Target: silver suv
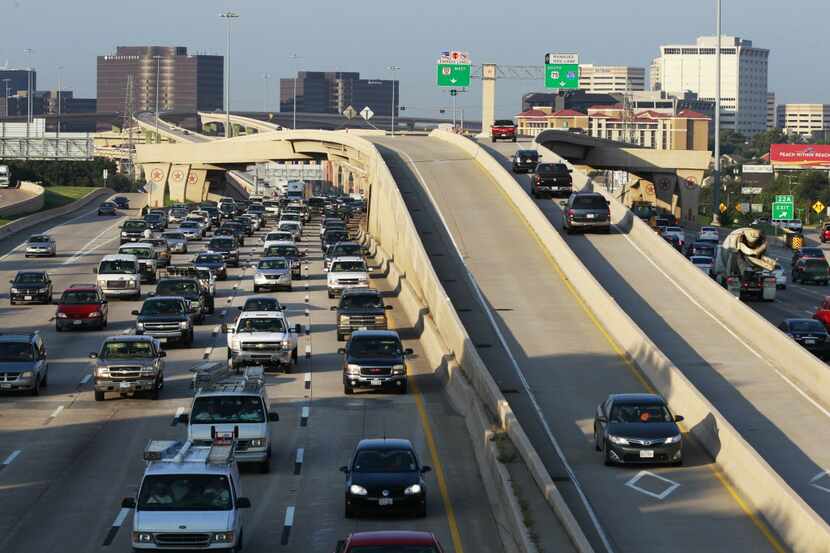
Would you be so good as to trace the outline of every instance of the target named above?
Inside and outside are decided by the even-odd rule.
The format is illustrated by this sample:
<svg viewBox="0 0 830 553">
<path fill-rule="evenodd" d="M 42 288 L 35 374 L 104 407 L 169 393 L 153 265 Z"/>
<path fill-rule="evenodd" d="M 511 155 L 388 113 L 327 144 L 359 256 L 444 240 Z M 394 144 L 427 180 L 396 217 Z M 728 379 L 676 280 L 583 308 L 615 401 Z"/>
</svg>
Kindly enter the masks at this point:
<svg viewBox="0 0 830 553">
<path fill-rule="evenodd" d="M 299 323 L 292 329 L 283 311 L 243 311 L 233 326 L 222 325 L 222 331 L 227 334 L 228 354 L 228 363 L 231 368 L 237 369 L 244 366 L 258 365 L 263 366 L 282 367 L 286 373 L 291 372 L 292 366 L 297 360 L 298 335 L 301 330 Z"/>
<path fill-rule="evenodd" d="M 163 387 L 166 352 L 162 350 L 159 341 L 151 336 L 119 336 L 108 337 L 102 345 L 100 352 L 92 352 L 88 356 L 95 361 L 93 372 L 95 401 L 104 401 L 106 391 L 132 396 L 140 392 L 147 392 L 152 400 L 158 399 L 160 391 Z"/>
<path fill-rule="evenodd" d="M 28 391 L 34 396 L 39 395 L 40 388 L 48 385 L 48 363 L 45 342 L 37 331 L 31 334 L 0 335 L 0 391 Z"/>
</svg>

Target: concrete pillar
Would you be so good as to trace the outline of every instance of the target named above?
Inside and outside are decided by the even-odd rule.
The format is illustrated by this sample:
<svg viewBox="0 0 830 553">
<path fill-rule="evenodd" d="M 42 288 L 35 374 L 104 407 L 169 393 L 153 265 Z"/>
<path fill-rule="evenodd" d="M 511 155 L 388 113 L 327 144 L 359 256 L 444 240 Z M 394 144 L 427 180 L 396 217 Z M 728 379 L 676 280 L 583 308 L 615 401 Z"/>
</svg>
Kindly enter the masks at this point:
<svg viewBox="0 0 830 553">
<path fill-rule="evenodd" d="M 170 200 L 176 202 L 184 202 L 186 198 L 186 186 L 188 179 L 190 168 L 190 164 L 176 164 L 172 166 L 168 179 L 168 183 L 170 190 Z"/>
<path fill-rule="evenodd" d="M 149 197 L 148 204 L 151 207 L 163 207 L 168 177 L 171 169 L 171 164 L 167 163 L 150 163 L 144 165 L 144 170 L 147 177 L 147 185 Z"/>
<path fill-rule="evenodd" d="M 207 200 L 208 190 L 208 184 L 206 180 L 207 170 L 203 169 L 190 169 L 187 180 L 187 183 L 185 191 L 185 198 L 187 201 L 200 202 Z"/>
<path fill-rule="evenodd" d="M 495 95 L 496 73 L 496 64 L 482 64 L 482 129 L 479 137 L 488 137 L 490 134 L 490 129 L 495 119 Z"/>
</svg>

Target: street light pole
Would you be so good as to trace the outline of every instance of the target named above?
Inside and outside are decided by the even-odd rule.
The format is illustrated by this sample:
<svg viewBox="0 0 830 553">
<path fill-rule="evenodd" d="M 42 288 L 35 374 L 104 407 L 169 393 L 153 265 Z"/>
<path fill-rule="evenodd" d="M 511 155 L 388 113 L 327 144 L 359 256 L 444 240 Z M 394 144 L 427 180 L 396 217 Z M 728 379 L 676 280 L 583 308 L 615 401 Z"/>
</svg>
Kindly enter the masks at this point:
<svg viewBox="0 0 830 553">
<path fill-rule="evenodd" d="M 716 226 L 720 225 L 720 210 L 721 174 L 720 151 L 721 101 L 721 0 L 716 0 L 716 45 L 715 114 L 714 161 L 713 181 L 712 185 L 713 211 L 712 224 Z"/>
<path fill-rule="evenodd" d="M 388 67 L 392 73 L 392 107 L 391 130 L 391 135 L 394 136 L 395 134 L 395 127 L 396 105 L 396 73 L 401 67 L 393 65 Z"/>
<path fill-rule="evenodd" d="M 2 80 L 5 84 L 5 108 L 6 112 L 3 116 L 8 117 L 9 115 L 9 104 L 10 92 L 10 88 L 9 84 L 11 80 L 10 77 Z"/>
<path fill-rule="evenodd" d="M 230 11 L 219 14 L 221 18 L 226 19 L 227 23 L 226 61 L 225 63 L 226 67 L 226 85 L 225 89 L 226 103 L 226 116 L 225 135 L 227 139 L 233 135 L 230 120 L 230 96 L 231 62 L 230 56 L 231 54 L 231 23 L 232 19 L 239 18 L 239 14 Z"/>
<path fill-rule="evenodd" d="M 61 124 L 61 99 L 62 77 L 62 72 L 63 66 L 57 66 L 58 74 L 58 78 L 57 101 L 57 121 L 56 138 L 59 139 L 60 138 Z"/>
<path fill-rule="evenodd" d="M 159 143 L 161 142 L 160 138 L 159 129 L 159 99 L 160 77 L 160 64 L 161 56 L 157 55 L 152 58 L 156 60 L 156 80 L 155 103 L 155 126 L 156 142 Z"/>
<path fill-rule="evenodd" d="M 26 54 L 28 63 L 27 66 L 27 111 L 26 134 L 27 141 L 26 150 L 26 157 L 28 158 L 30 131 L 30 126 L 32 122 L 32 110 L 33 106 L 32 99 L 32 75 L 31 54 L 34 53 L 32 49 L 28 48 L 23 51 Z"/>
<path fill-rule="evenodd" d="M 264 82 L 263 91 L 263 112 L 267 114 L 268 108 L 267 109 L 268 86 L 268 81 L 271 76 L 269 73 L 263 73 L 263 84 Z"/>
<path fill-rule="evenodd" d="M 299 57 L 296 53 L 293 53 L 288 57 L 294 61 L 295 76 L 293 80 L 293 116 L 292 129 L 296 130 L 297 126 L 296 120 L 297 108 L 297 82 L 299 75 L 297 64 Z"/>
</svg>

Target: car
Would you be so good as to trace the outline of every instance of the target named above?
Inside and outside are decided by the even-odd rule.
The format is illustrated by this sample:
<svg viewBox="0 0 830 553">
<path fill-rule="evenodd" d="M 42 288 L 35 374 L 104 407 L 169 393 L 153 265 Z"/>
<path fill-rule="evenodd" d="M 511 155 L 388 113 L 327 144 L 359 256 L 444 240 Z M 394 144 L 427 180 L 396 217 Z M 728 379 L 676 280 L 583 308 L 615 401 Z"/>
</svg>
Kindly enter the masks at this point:
<svg viewBox="0 0 830 553">
<path fill-rule="evenodd" d="M 321 239 L 321 250 L 325 252 L 328 248 L 328 247 L 340 242 L 344 242 L 349 241 L 349 232 L 344 228 L 341 229 L 333 228 L 327 230 Z"/>
<path fill-rule="evenodd" d="M 167 240 L 161 236 L 156 238 L 146 238 L 142 241 L 153 246 L 156 252 L 157 267 L 167 267 L 170 263 L 171 250 Z"/>
<path fill-rule="evenodd" d="M 776 281 L 776 285 L 777 289 L 786 289 L 787 285 L 787 276 L 785 271 L 780 263 L 776 263 L 774 269 L 771 271 L 765 271 L 765 274 L 775 277 Z"/>
<path fill-rule="evenodd" d="M 204 236 L 204 231 L 203 224 L 193 220 L 186 220 L 179 224 L 178 231 L 184 235 L 187 240 L 201 240 Z"/>
<path fill-rule="evenodd" d="M 181 296 L 188 302 L 190 311 L 197 323 L 203 322 L 206 314 L 212 313 L 214 308 L 214 299 L 210 296 L 209 292 L 200 281 L 197 274 L 190 274 L 181 276 L 173 276 L 162 278 L 158 283 L 156 287 L 155 295 L 160 296 Z M 169 274 L 177 274 L 172 272 Z"/>
<path fill-rule="evenodd" d="M 412 348 L 404 348 L 397 332 L 389 330 L 359 330 L 354 332 L 344 348 L 337 351 L 344 356 L 343 365 L 343 378 L 344 394 L 349 395 L 353 394 L 355 389 L 365 388 L 372 389 L 392 388 L 402 394 L 407 394 L 407 374 L 406 357 L 413 354 Z"/>
<path fill-rule="evenodd" d="M 791 264 L 795 264 L 799 259 L 804 258 L 825 259 L 824 250 L 818 247 L 803 247 L 793 252 Z"/>
<path fill-rule="evenodd" d="M 104 401 L 106 392 L 114 392 L 124 396 L 133 396 L 144 391 L 152 400 L 157 400 L 164 385 L 164 376 L 166 352 L 162 350 L 160 342 L 152 336 L 142 335 L 132 336 L 119 335 L 106 338 L 98 352 L 90 352 L 89 356 L 94 362 L 92 377 L 94 381 L 94 401 Z"/>
<path fill-rule="evenodd" d="M 112 202 L 120 209 L 130 209 L 130 204 L 128 198 L 123 196 L 117 196 L 112 198 Z"/>
<path fill-rule="evenodd" d="M 117 206 L 114 202 L 106 201 L 100 204 L 97 210 L 97 215 L 101 216 L 102 215 L 117 215 Z"/>
<path fill-rule="evenodd" d="M 28 334 L 0 334 L 0 374 L 4 375 L 0 383 L 0 392 L 27 391 L 34 396 L 40 395 L 40 388 L 48 385 L 48 359 L 45 341 L 39 331 Z"/>
<path fill-rule="evenodd" d="M 534 198 L 538 198 L 560 196 L 569 196 L 572 191 L 572 170 L 562 163 L 541 163 L 536 166 L 535 175 L 531 180 L 531 194 Z"/>
<path fill-rule="evenodd" d="M 55 322 L 57 332 L 78 328 L 88 328 L 103 329 L 107 327 L 108 321 L 108 303 L 103 293 L 96 284 L 73 284 L 62 293 L 56 309 Z"/>
<path fill-rule="evenodd" d="M 490 131 L 492 143 L 494 143 L 498 140 L 510 140 L 515 143 L 517 139 L 517 126 L 511 119 L 502 119 L 500 120 L 495 120 L 491 126 Z"/>
<path fill-rule="evenodd" d="M 825 258 L 813 258 L 801 257 L 792 267 L 791 279 L 794 284 L 810 282 L 827 286 L 830 281 L 830 266 Z"/>
<path fill-rule="evenodd" d="M 161 238 L 165 240 L 167 243 L 171 253 L 188 253 L 188 242 L 186 234 L 177 230 L 169 230 L 162 233 Z"/>
<path fill-rule="evenodd" d="M 333 245 L 331 245 L 325 250 L 323 262 L 323 269 L 327 271 L 331 261 L 334 257 L 354 256 L 361 256 L 367 253 L 366 247 L 356 242 L 338 242 Z"/>
<path fill-rule="evenodd" d="M 222 330 L 227 336 L 227 346 L 228 366 L 237 370 L 241 367 L 256 365 L 283 369 L 285 373 L 290 373 L 298 358 L 298 337 L 302 326 L 291 327 L 283 311 L 243 311 L 233 325 L 222 324 Z"/>
<path fill-rule="evenodd" d="M 221 254 L 227 264 L 234 267 L 239 267 L 240 259 L 239 245 L 236 239 L 232 236 L 214 236 L 208 244 L 207 248 L 209 251 Z"/>
<path fill-rule="evenodd" d="M 702 256 L 714 258 L 717 245 L 705 240 L 698 240 L 690 244 L 689 245 L 686 250 L 686 256 L 690 258 L 696 256 Z"/>
<path fill-rule="evenodd" d="M 349 257 L 341 257 L 333 258 L 328 269 L 327 276 L 327 287 L 328 297 L 331 299 L 337 296 L 347 289 L 354 288 L 367 288 L 369 285 L 369 271 L 365 261 L 360 257 L 353 256 Z"/>
<path fill-rule="evenodd" d="M 336 545 L 335 553 L 364 553 L 368 552 L 377 553 L 399 553 L 403 552 L 414 553 L 445 553 L 437 537 L 432 532 L 416 531 L 387 531 L 373 531 L 352 533 L 344 540 L 339 540 Z"/>
<path fill-rule="evenodd" d="M 178 342 L 186 346 L 192 345 L 194 338 L 193 318 L 187 300 L 181 296 L 157 296 L 148 298 L 144 301 L 140 310 L 133 310 L 132 315 L 137 317 L 135 325 L 135 335 L 140 336 L 144 335 L 151 336 L 162 343 L 173 341 Z"/>
<path fill-rule="evenodd" d="M 156 249 L 154 245 L 146 242 L 135 242 L 121 245 L 118 250 L 118 254 L 132 255 L 137 258 L 139 265 L 140 278 L 142 283 L 153 283 L 157 282 L 158 268 L 156 257 Z"/>
<path fill-rule="evenodd" d="M 223 281 L 227 279 L 227 266 L 221 253 L 208 251 L 199 253 L 194 260 L 194 265 L 198 268 L 206 268 L 213 272 L 216 276 L 217 280 L 221 280 Z"/>
<path fill-rule="evenodd" d="M 819 231 L 819 238 L 822 243 L 826 243 L 830 238 L 830 223 L 824 223 L 821 227 Z"/>
<path fill-rule="evenodd" d="M 521 149 L 516 151 L 512 157 L 512 171 L 515 173 L 526 173 L 533 172 L 539 162 L 540 156 L 537 150 L 527 150 Z"/>
<path fill-rule="evenodd" d="M 685 232 L 682 227 L 676 226 L 667 226 L 662 233 L 664 235 L 673 235 L 677 236 L 680 247 L 682 249 L 686 243 Z"/>
<path fill-rule="evenodd" d="M 822 359 L 827 358 L 830 353 L 830 337 L 824 324 L 819 320 L 804 318 L 788 318 L 781 322 L 778 328 L 811 353 Z"/>
<path fill-rule="evenodd" d="M 682 243 L 680 239 L 676 234 L 670 233 L 661 232 L 661 237 L 669 243 L 674 249 L 678 251 L 682 251 Z"/>
<path fill-rule="evenodd" d="M 783 220 L 778 222 L 778 224 L 782 229 L 786 229 L 792 231 L 796 233 L 803 233 L 803 222 L 798 219 L 792 219 L 790 220 Z"/>
<path fill-rule="evenodd" d="M 140 299 L 141 293 L 141 274 L 139 262 L 135 255 L 123 254 L 111 254 L 103 257 L 98 266 L 94 271 L 97 275 L 96 282 L 98 287 L 102 289 L 106 297 L 115 296 L 120 297 L 127 296 L 131 299 L 136 300 Z"/>
<path fill-rule="evenodd" d="M 281 290 L 292 291 L 291 263 L 289 259 L 282 257 L 263 257 L 257 263 L 252 263 L 252 267 L 255 271 L 253 278 L 253 291 L 255 294 L 264 289 Z"/>
<path fill-rule="evenodd" d="M 283 311 L 284 308 L 276 297 L 270 296 L 252 296 L 247 298 L 242 306 L 238 306 L 240 311 Z"/>
<path fill-rule="evenodd" d="M 385 305 L 382 294 L 377 289 L 363 288 L 353 288 L 344 291 L 337 306 L 331 306 L 331 310 L 336 312 L 337 328 L 337 341 L 343 341 L 355 331 L 361 329 L 386 330 L 388 326 L 386 311 L 392 309 L 392 305 Z"/>
<path fill-rule="evenodd" d="M 609 201 L 599 193 L 593 192 L 575 192 L 568 199 L 562 202 L 563 210 L 563 227 L 566 233 L 570 234 L 578 230 L 598 230 L 605 233 L 610 232 L 610 212 Z"/>
<path fill-rule="evenodd" d="M 284 231 L 275 231 L 271 232 L 268 232 L 262 239 L 263 246 L 262 249 L 263 254 L 267 250 L 269 246 L 275 243 L 282 242 L 294 242 L 294 235 L 292 232 Z"/>
<path fill-rule="evenodd" d="M 822 302 L 817 308 L 812 318 L 819 321 L 824 325 L 826 329 L 830 330 L 830 296 L 826 296 Z"/>
<path fill-rule="evenodd" d="M 41 256 L 54 257 L 56 254 L 56 243 L 53 237 L 46 234 L 37 234 L 29 237 L 27 241 L 24 256 L 27 258 L 31 256 Z"/>
<path fill-rule="evenodd" d="M 245 237 L 246 233 L 244 227 L 239 223 L 235 221 L 224 221 L 213 235 L 218 236 L 222 235 L 226 236 L 230 235 L 236 238 L 240 246 L 245 246 Z"/>
<path fill-rule="evenodd" d="M 167 225 L 167 219 L 162 213 L 151 211 L 145 215 L 143 219 L 147 224 L 150 229 L 154 231 L 164 231 Z"/>
<path fill-rule="evenodd" d="M 142 241 L 145 237 L 145 231 L 151 227 L 144 219 L 129 219 L 123 223 L 121 227 L 120 240 L 121 244 L 128 242 L 133 242 Z"/>
<path fill-rule="evenodd" d="M 52 303 L 53 287 L 52 281 L 50 275 L 44 271 L 21 271 L 16 274 L 14 279 L 9 281 L 11 285 L 9 296 L 10 304 L 14 305 L 21 302 L 26 302 L 48 304 Z"/>
<path fill-rule="evenodd" d="M 269 245 L 263 257 L 282 257 L 286 258 L 291 262 L 292 272 L 292 278 L 298 280 L 302 278 L 302 272 L 301 259 L 305 257 L 305 253 L 300 251 L 294 242 L 276 242 Z"/>
<path fill-rule="evenodd" d="M 612 394 L 596 408 L 593 427 L 594 446 L 597 451 L 603 452 L 605 465 L 666 463 L 679 466 L 683 463 L 682 448 L 683 437 L 677 423 L 683 420 L 682 416 L 672 414 L 663 398 L 656 394 L 636 393 L 634 394 Z"/>
<path fill-rule="evenodd" d="M 294 242 L 300 242 L 303 230 L 302 225 L 299 221 L 285 220 L 280 220 L 277 227 L 278 230 L 283 231 L 291 232 L 294 238 Z"/>
<path fill-rule="evenodd" d="M 185 220 L 189 212 L 186 207 L 175 207 L 170 210 L 168 218 L 170 223 L 179 223 Z"/>
<path fill-rule="evenodd" d="M 698 232 L 698 240 L 714 240 L 719 242 L 719 232 L 717 227 L 705 226 L 700 228 Z"/>
<path fill-rule="evenodd" d="M 714 263 L 713 257 L 709 256 L 693 255 L 688 258 L 690 262 L 698 268 L 705 272 L 706 274 L 711 276 L 712 270 Z"/>
</svg>

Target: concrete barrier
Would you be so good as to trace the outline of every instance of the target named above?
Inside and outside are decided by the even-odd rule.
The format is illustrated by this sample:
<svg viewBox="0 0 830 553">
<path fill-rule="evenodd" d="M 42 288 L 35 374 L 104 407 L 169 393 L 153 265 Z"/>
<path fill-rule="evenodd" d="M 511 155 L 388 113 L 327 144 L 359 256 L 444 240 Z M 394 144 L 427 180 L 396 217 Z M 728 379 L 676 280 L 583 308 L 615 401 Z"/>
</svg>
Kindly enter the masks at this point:
<svg viewBox="0 0 830 553">
<path fill-rule="evenodd" d="M 33 213 L 43 208 L 45 191 L 43 187 L 32 182 L 22 181 L 19 186 L 18 190 L 26 194 L 25 198 L 19 200 L 0 207 L 0 218 L 15 216 L 23 214 Z"/>
<path fill-rule="evenodd" d="M 830 553 L 830 525 L 816 514 L 744 439 L 708 400 L 662 352 L 628 316 L 583 265 L 536 204 L 511 175 L 491 156 L 475 142 L 445 131 L 433 131 L 432 135 L 461 148 L 480 164 L 513 203 L 578 292 L 587 306 L 602 320 L 605 329 L 631 362 L 635 364 L 649 380 L 655 389 L 666 398 L 673 410 L 685 416 L 685 431 L 693 435 L 712 456 L 723 472 L 793 550 L 799 553 Z"/>
<path fill-rule="evenodd" d="M 94 201 L 114 194 L 114 190 L 104 188 L 93 191 L 86 196 L 68 204 L 54 209 L 38 212 L 28 216 L 13 221 L 4 226 L 0 227 L 0 239 L 4 238 L 55 218 L 63 216 L 86 207 Z"/>
</svg>

